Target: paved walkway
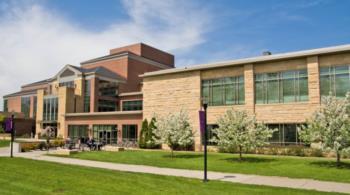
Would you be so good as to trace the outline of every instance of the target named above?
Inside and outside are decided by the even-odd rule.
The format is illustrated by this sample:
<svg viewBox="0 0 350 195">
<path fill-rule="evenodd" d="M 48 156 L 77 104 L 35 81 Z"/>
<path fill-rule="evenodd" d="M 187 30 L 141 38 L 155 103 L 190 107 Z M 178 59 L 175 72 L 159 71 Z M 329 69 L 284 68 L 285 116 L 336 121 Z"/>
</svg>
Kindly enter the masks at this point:
<svg viewBox="0 0 350 195">
<path fill-rule="evenodd" d="M 222 181 L 246 184 L 264 185 L 269 186 L 293 188 L 297 189 L 318 190 L 316 191 L 350 193 L 350 184 L 333 182 L 318 181 L 310 179 L 293 179 L 285 177 L 265 176 L 253 175 L 237 174 L 214 172 L 208 172 L 208 176 L 209 180 L 218 180 Z M 121 171 L 162 175 L 183 177 L 201 179 L 203 178 L 203 171 L 189 170 L 182 169 L 164 168 L 140 165 L 132 165 L 112 163 L 77 159 L 48 156 L 44 155 L 46 152 L 35 151 L 37 152 L 21 153 L 17 153 L 16 156 L 35 160 L 40 160 L 66 164 L 75 165 L 98 168 Z M 6 154 L 0 151 L 0 156 Z"/>
</svg>

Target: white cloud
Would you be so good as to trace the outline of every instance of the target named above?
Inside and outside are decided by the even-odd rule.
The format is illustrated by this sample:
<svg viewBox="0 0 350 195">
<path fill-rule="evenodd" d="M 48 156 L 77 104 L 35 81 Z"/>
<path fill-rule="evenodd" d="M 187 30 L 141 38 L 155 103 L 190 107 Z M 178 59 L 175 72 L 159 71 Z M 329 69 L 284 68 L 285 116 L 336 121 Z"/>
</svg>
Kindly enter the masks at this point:
<svg viewBox="0 0 350 195">
<path fill-rule="evenodd" d="M 21 85 L 50 77 L 66 64 L 73 64 L 78 65 L 81 61 L 107 54 L 108 49 L 136 42 L 145 42 L 161 49 L 173 51 L 191 48 L 205 41 L 204 34 L 209 30 L 208 25 L 211 20 L 209 12 L 192 2 L 186 1 L 167 0 L 151 1 L 136 0 L 132 1 L 123 1 L 124 7 L 130 18 L 123 22 L 117 22 L 101 31 L 89 31 L 63 17 L 56 11 L 50 10 L 38 2 L 22 3 L 0 3 L 0 13 L 6 9 L 6 13 L 0 19 L 0 96 L 17 91 Z M 0 97 L 0 110 L 2 110 L 2 97 Z"/>
</svg>

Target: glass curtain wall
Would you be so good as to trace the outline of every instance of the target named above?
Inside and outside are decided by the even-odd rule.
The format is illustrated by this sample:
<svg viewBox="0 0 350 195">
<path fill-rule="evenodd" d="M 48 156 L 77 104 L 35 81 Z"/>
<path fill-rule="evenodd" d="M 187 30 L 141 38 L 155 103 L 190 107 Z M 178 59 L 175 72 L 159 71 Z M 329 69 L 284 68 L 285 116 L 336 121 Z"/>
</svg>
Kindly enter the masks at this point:
<svg viewBox="0 0 350 195">
<path fill-rule="evenodd" d="M 88 137 L 88 125 L 68 125 L 68 137 L 75 141 L 76 141 L 81 138 L 87 139 Z"/>
<path fill-rule="evenodd" d="M 24 117 L 27 118 L 31 117 L 30 116 L 30 97 L 21 97 L 21 112 L 24 113 Z"/>
<path fill-rule="evenodd" d="M 43 106 L 43 121 L 57 121 L 58 113 L 58 98 L 56 97 L 44 97 Z"/>
<path fill-rule="evenodd" d="M 350 91 L 350 74 L 349 65 L 345 65 L 341 66 L 337 66 L 323 67 L 320 70 L 320 86 L 321 96 L 326 96 L 330 95 L 330 93 L 335 96 L 340 98 L 345 97 L 346 93 Z"/>
<path fill-rule="evenodd" d="M 282 72 L 255 74 L 255 102 L 258 104 L 285 103 L 292 102 L 299 102 L 308 101 L 308 82 L 307 69 L 303 70 L 287 71 Z"/>
<path fill-rule="evenodd" d="M 244 78 L 243 76 L 239 76 L 237 77 L 231 77 L 215 79 L 207 80 L 203 80 L 202 83 L 202 98 L 208 101 L 209 106 L 232 105 L 244 104 L 245 99 L 244 84 Z"/>
</svg>

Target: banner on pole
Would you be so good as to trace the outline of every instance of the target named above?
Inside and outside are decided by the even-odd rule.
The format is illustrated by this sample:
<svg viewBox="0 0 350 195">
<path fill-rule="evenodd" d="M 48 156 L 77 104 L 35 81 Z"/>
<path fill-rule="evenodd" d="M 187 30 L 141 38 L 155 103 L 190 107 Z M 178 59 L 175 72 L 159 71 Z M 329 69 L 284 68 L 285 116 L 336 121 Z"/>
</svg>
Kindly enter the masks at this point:
<svg viewBox="0 0 350 195">
<path fill-rule="evenodd" d="M 11 133 L 13 129 L 13 122 L 12 118 L 7 118 L 5 121 L 5 132 L 7 133 Z"/>
<path fill-rule="evenodd" d="M 199 111 L 199 115 L 200 129 L 201 135 L 204 135 L 205 129 L 205 111 Z"/>
</svg>

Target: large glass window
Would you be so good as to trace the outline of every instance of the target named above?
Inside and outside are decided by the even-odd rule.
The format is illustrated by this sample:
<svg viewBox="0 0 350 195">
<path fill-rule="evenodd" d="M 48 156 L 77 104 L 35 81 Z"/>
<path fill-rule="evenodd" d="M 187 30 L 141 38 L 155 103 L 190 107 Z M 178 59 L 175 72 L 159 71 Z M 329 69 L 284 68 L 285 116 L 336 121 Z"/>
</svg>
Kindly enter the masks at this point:
<svg viewBox="0 0 350 195">
<path fill-rule="evenodd" d="M 30 97 L 21 97 L 21 112 L 25 114 L 23 115 L 27 118 L 31 117 L 30 116 Z"/>
<path fill-rule="evenodd" d="M 213 106 L 225 105 L 244 104 L 244 78 L 243 76 L 240 76 L 236 77 L 230 77 L 217 79 L 205 80 L 202 81 L 202 98 L 207 100 L 208 101 L 208 105 Z"/>
<path fill-rule="evenodd" d="M 321 96 L 328 96 L 331 92 L 331 94 L 336 96 L 337 97 L 345 97 L 346 93 L 350 90 L 350 76 L 349 65 L 346 65 L 342 66 L 336 66 L 324 67 L 320 69 L 320 86 Z"/>
<path fill-rule="evenodd" d="M 68 138 L 69 136 L 72 140 L 76 140 L 82 138 L 88 138 L 88 125 L 68 125 Z"/>
<path fill-rule="evenodd" d="M 37 110 L 37 96 L 34 96 L 33 99 L 33 118 L 35 119 L 36 118 Z"/>
<path fill-rule="evenodd" d="M 98 100 L 98 111 L 101 112 L 105 112 L 116 111 L 116 101 L 108 100 Z"/>
<path fill-rule="evenodd" d="M 306 70 L 297 70 L 293 71 L 289 71 L 273 73 L 264 73 L 255 75 L 255 102 L 258 104 L 281 103 L 307 101 L 308 99 L 308 78 Z"/>
<path fill-rule="evenodd" d="M 43 121 L 57 121 L 58 113 L 58 98 L 56 97 L 44 97 L 43 106 Z"/>
<path fill-rule="evenodd" d="M 85 80 L 84 95 L 84 112 L 90 112 L 90 101 L 91 91 L 91 87 L 90 80 Z"/>
<path fill-rule="evenodd" d="M 93 137 L 95 140 L 95 141 L 108 144 L 117 144 L 117 138 L 118 134 L 117 125 L 93 125 Z"/>
<path fill-rule="evenodd" d="M 142 110 L 142 100 L 134 100 L 132 101 L 123 101 L 122 106 L 123 107 L 122 110 L 125 111 L 141 110 Z"/>
<path fill-rule="evenodd" d="M 271 129 L 276 129 L 278 130 L 274 132 L 272 137 L 269 140 L 270 143 L 279 144 L 287 144 L 285 145 L 292 144 L 296 144 L 300 143 L 300 141 L 298 137 L 298 130 L 301 126 L 301 124 L 268 124 L 268 127 Z"/>
<path fill-rule="evenodd" d="M 8 112 L 8 100 L 6 99 L 4 99 L 3 103 L 4 101 L 3 105 L 4 103 L 3 107 L 3 111 L 5 112 Z"/>
<path fill-rule="evenodd" d="M 136 142 L 137 140 L 137 125 L 123 125 L 122 128 L 123 132 L 122 130 L 122 135 L 123 141 L 129 141 Z"/>
</svg>

